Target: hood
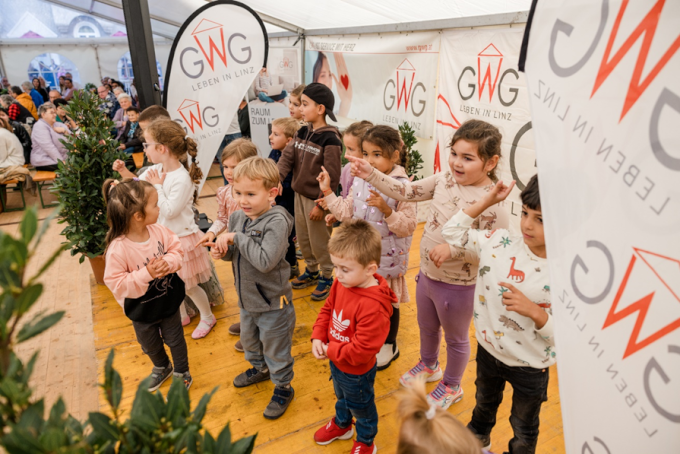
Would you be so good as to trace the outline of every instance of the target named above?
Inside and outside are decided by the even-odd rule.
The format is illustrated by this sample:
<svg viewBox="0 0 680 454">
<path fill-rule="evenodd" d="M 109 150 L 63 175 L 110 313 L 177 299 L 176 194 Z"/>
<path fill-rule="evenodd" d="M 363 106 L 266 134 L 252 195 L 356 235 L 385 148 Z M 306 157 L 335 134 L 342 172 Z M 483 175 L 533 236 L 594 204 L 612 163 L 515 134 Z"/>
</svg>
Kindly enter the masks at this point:
<svg viewBox="0 0 680 454">
<path fill-rule="evenodd" d="M 306 136 L 304 140 L 309 141 L 313 135 L 317 134 L 321 134 L 325 132 L 333 132 L 341 141 L 342 139 L 338 127 L 327 125 L 317 129 L 312 129 L 312 123 L 307 123 L 308 130 Z"/>
<path fill-rule="evenodd" d="M 370 298 L 379 302 L 384 310 L 389 311 L 392 304 L 398 301 L 396 294 L 392 291 L 383 277 L 377 274 L 374 274 L 374 278 L 378 281 L 378 285 L 366 288 L 353 287 L 346 289 L 358 295 L 356 297 L 365 298 Z"/>
<path fill-rule="evenodd" d="M 388 176 L 393 177 L 399 177 L 408 178 L 408 176 L 403 166 L 397 165 L 396 164 Z"/>
<path fill-rule="evenodd" d="M 32 101 L 32 99 L 29 94 L 24 92 L 17 96 L 16 100 L 23 99 L 27 98 L 28 99 Z"/>
<path fill-rule="evenodd" d="M 260 223 L 266 223 L 277 217 L 281 217 L 286 221 L 288 228 L 292 228 L 294 223 L 294 219 L 283 206 L 276 205 L 255 220 L 250 226 L 250 228 L 254 227 Z"/>
</svg>

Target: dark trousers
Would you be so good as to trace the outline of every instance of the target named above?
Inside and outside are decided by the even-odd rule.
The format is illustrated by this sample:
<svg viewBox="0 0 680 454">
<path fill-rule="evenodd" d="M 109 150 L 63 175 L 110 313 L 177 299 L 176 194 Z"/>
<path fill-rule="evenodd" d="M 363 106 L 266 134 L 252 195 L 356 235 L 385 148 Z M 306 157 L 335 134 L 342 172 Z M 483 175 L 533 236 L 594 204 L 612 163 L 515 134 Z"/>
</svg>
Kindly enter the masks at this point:
<svg viewBox="0 0 680 454">
<path fill-rule="evenodd" d="M 374 384 L 377 368 L 377 364 L 367 373 L 360 375 L 347 374 L 338 369 L 331 360 L 330 365 L 335 394 L 337 398 L 335 422 L 340 428 L 347 428 L 351 423 L 353 416 L 356 420 L 356 425 L 357 441 L 371 445 L 376 437 L 378 429 L 378 415 L 375 403 Z"/>
<path fill-rule="evenodd" d="M 539 414 L 542 403 L 547 401 L 547 387 L 549 379 L 549 369 L 537 369 L 529 367 L 510 367 L 499 361 L 486 351 L 483 346 L 478 345 L 477 352 L 476 404 L 468 428 L 474 433 L 488 438 L 496 422 L 496 415 L 503 398 L 503 391 L 507 381 L 513 388 L 513 397 L 510 420 L 514 435 L 509 444 L 509 453 L 514 454 L 531 454 L 535 453 L 539 429 Z"/>
<path fill-rule="evenodd" d="M 132 321 L 137 339 L 142 348 L 143 352 L 150 358 L 155 367 L 166 368 L 170 361 L 164 347 L 164 341 L 170 349 L 174 363 L 174 371 L 178 373 L 183 373 L 189 370 L 187 347 L 181 322 L 179 310 L 172 316 L 162 319 L 152 323 L 147 323 Z"/>
<path fill-rule="evenodd" d="M 294 219 L 295 215 L 294 203 L 295 201 L 295 192 L 290 188 L 283 188 L 282 196 L 276 197 L 276 204 L 285 208 Z M 288 248 L 285 257 L 286 262 L 292 267 L 298 265 L 296 254 L 296 251 L 294 239 L 296 235 L 295 227 L 294 225 L 288 238 Z"/>
<path fill-rule="evenodd" d="M 43 171 L 53 171 L 53 172 L 58 170 L 58 164 L 52 164 L 54 165 L 39 166 L 35 166 L 36 170 Z"/>
</svg>

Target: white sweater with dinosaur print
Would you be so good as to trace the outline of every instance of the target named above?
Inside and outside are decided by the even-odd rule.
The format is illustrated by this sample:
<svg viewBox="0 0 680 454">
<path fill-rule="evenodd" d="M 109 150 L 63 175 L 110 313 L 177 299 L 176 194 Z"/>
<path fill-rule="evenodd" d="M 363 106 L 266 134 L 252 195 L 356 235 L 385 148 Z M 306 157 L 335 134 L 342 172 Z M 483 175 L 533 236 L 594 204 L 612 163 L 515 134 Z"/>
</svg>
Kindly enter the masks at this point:
<svg viewBox="0 0 680 454">
<path fill-rule="evenodd" d="M 479 269 L 475 292 L 475 299 L 473 316 L 478 343 L 497 359 L 509 366 L 542 369 L 555 363 L 556 357 L 550 294 L 548 262 L 532 253 L 521 236 L 511 236 L 508 230 L 498 229 L 491 231 L 481 231 L 470 228 L 474 220 L 461 210 L 448 221 L 442 230 L 442 236 L 452 246 L 464 248 L 479 257 Z M 502 293 L 508 290 L 498 284 L 502 282 L 509 282 L 530 300 L 542 307 L 548 314 L 548 320 L 541 330 L 537 329 L 532 319 L 506 309 L 502 302 Z"/>
</svg>

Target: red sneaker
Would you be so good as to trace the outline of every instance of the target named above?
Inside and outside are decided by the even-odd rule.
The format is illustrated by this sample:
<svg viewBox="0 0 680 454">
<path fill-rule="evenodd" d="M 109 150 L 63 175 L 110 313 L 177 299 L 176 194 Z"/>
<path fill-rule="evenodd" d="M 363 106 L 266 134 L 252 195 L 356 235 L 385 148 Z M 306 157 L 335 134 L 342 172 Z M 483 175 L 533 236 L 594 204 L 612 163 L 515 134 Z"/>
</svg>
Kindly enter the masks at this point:
<svg viewBox="0 0 680 454">
<path fill-rule="evenodd" d="M 355 440 L 350 454 L 373 454 L 377 453 L 377 447 L 374 443 L 370 445 L 367 445 L 361 442 Z"/>
<path fill-rule="evenodd" d="M 326 425 L 322 427 L 315 433 L 314 438 L 315 442 L 320 445 L 327 445 L 338 439 L 343 440 L 351 439 L 354 433 L 353 426 L 352 428 L 353 420 L 347 428 L 340 428 L 335 422 L 335 418 L 332 418 Z"/>
</svg>

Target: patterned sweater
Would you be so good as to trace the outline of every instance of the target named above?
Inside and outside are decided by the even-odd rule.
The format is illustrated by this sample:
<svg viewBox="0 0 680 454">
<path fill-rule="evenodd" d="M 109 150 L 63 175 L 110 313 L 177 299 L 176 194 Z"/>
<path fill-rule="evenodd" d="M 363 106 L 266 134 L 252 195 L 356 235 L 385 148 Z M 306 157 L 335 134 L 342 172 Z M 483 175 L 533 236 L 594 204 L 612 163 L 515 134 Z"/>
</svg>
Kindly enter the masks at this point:
<svg viewBox="0 0 680 454">
<path fill-rule="evenodd" d="M 232 191 L 232 185 L 226 185 L 219 188 L 217 192 L 216 199 L 218 206 L 218 211 L 217 218 L 208 231 L 213 233 L 217 237 L 219 234 L 228 229 L 229 217 L 236 211 L 240 210 L 240 207 L 237 201 L 233 198 Z"/>
<path fill-rule="evenodd" d="M 522 237 L 510 235 L 508 230 L 498 229 L 488 232 L 471 229 L 474 220 L 461 210 L 442 228 L 442 235 L 447 242 L 456 247 L 463 248 L 479 257 L 479 277 L 475 291 L 475 299 L 473 316 L 478 344 L 494 357 L 508 366 L 541 369 L 548 367 L 555 363 L 556 358 L 549 281 L 548 260 L 534 255 L 524 242 Z M 499 282 L 510 283 L 532 301 L 544 309 L 548 314 L 548 320 L 541 329 L 537 329 L 532 319 L 506 309 L 502 302 L 502 295 L 508 289 L 500 286 Z"/>
</svg>

